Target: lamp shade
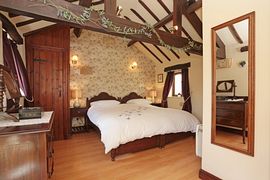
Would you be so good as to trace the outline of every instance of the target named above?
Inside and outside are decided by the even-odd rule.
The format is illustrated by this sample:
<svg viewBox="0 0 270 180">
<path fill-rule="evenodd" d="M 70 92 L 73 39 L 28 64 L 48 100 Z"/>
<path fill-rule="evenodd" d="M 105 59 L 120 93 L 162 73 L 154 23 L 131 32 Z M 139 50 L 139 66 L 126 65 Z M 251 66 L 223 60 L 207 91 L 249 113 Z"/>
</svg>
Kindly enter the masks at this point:
<svg viewBox="0 0 270 180">
<path fill-rule="evenodd" d="M 74 99 L 81 98 L 82 97 L 81 90 L 79 89 L 72 89 L 71 92 L 71 98 Z"/>
<path fill-rule="evenodd" d="M 155 90 L 151 90 L 150 93 L 151 98 L 152 97 L 156 97 L 157 95 L 157 91 Z"/>
</svg>

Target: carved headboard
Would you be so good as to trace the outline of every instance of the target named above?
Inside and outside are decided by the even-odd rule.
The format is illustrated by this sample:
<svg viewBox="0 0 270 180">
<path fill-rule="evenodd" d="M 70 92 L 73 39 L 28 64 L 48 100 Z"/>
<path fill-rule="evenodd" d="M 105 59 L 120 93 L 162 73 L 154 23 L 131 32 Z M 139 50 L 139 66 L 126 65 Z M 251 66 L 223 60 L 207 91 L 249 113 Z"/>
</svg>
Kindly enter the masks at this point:
<svg viewBox="0 0 270 180">
<path fill-rule="evenodd" d="M 105 92 L 101 92 L 101 93 L 97 95 L 92 97 L 93 98 L 88 99 L 90 98 L 87 98 L 86 103 L 86 104 L 88 108 L 90 107 L 90 103 L 95 101 L 104 100 L 115 100 L 120 101 L 120 98 L 115 98 L 117 97 L 112 96 Z"/>
<path fill-rule="evenodd" d="M 132 99 L 140 99 L 145 98 L 141 96 L 134 92 L 131 92 L 131 93 L 123 97 L 120 101 L 122 104 L 127 102 L 128 101 Z"/>
</svg>

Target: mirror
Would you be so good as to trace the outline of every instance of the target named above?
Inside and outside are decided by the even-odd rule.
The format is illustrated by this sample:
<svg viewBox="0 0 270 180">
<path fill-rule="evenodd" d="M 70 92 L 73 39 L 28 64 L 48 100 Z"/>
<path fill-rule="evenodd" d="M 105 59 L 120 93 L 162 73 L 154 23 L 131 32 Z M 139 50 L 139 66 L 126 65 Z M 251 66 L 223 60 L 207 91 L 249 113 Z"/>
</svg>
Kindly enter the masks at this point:
<svg viewBox="0 0 270 180">
<path fill-rule="evenodd" d="M 212 129 L 211 142 L 214 144 L 253 156 L 254 154 L 254 93 L 255 81 L 254 77 L 255 65 L 255 48 L 255 34 L 254 36 L 255 26 L 254 22 L 255 18 L 255 11 L 212 28 Z"/>
</svg>

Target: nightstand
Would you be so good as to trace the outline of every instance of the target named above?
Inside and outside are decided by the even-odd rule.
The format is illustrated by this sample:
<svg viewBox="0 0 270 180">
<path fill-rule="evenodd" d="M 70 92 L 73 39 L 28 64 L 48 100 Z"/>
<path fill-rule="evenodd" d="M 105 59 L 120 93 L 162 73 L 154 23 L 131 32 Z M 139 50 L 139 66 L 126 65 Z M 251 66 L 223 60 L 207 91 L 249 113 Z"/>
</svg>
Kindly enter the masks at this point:
<svg viewBox="0 0 270 180">
<path fill-rule="evenodd" d="M 87 118 L 86 119 L 87 113 L 88 108 L 86 107 L 71 107 L 70 110 L 70 120 L 72 131 L 72 133 L 84 132 L 87 131 L 87 126 L 86 122 Z M 75 117 L 76 120 L 78 125 L 77 125 L 73 127 L 72 124 L 73 124 L 72 121 Z"/>
<path fill-rule="evenodd" d="M 159 107 L 163 107 L 161 105 L 161 103 L 151 103 L 151 105 Z"/>
</svg>

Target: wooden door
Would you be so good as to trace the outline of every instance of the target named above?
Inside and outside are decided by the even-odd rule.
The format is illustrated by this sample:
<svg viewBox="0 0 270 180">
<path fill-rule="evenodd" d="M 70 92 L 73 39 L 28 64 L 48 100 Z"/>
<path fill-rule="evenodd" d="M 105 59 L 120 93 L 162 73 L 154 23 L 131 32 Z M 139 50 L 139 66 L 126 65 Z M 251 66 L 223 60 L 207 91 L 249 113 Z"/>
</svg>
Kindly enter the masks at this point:
<svg viewBox="0 0 270 180">
<path fill-rule="evenodd" d="M 54 27 L 53 29 L 47 29 L 44 31 L 36 33 L 32 35 L 26 37 L 26 50 L 27 68 L 32 92 L 33 92 L 34 101 L 29 106 L 38 106 L 43 107 L 44 111 L 55 111 L 55 119 L 53 127 L 54 139 L 57 140 L 68 138 L 70 135 L 69 108 L 69 28 Z"/>
<path fill-rule="evenodd" d="M 32 49 L 32 62 L 28 62 L 31 68 L 30 72 L 31 82 L 33 93 L 34 99 L 33 106 L 38 106 L 43 107 L 44 111 L 55 111 L 55 118 L 56 120 L 54 124 L 54 137 L 57 139 L 64 139 L 64 126 L 65 126 L 63 118 L 64 116 L 63 112 L 64 102 L 63 89 L 62 85 L 63 79 L 63 66 L 64 54 L 63 50 L 55 49 L 50 49 L 37 47 L 33 46 Z"/>
</svg>

